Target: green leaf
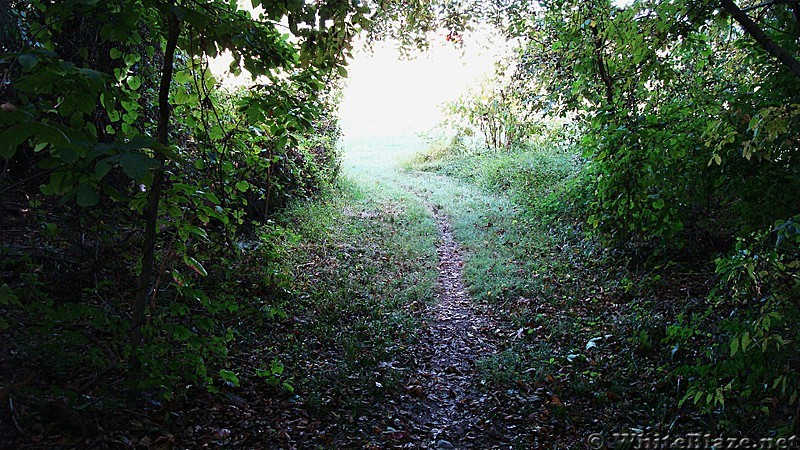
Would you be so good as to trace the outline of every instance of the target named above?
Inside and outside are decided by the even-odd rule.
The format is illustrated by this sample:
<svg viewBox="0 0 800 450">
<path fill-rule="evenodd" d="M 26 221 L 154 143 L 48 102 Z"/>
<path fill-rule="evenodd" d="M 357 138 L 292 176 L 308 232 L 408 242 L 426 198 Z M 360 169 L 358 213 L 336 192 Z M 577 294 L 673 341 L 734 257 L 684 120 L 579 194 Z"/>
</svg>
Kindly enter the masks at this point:
<svg viewBox="0 0 800 450">
<path fill-rule="evenodd" d="M 176 16 L 180 20 L 188 23 L 194 27 L 200 29 L 205 29 L 209 24 L 210 20 L 208 16 L 201 13 L 199 9 L 197 10 L 190 8 L 179 6 L 172 6 L 172 11 Z"/>
<path fill-rule="evenodd" d="M 81 184 L 77 190 L 77 202 L 79 206 L 85 207 L 89 207 L 94 206 L 99 203 L 99 196 L 93 187 L 87 184 Z"/>
<path fill-rule="evenodd" d="M 282 375 L 284 371 L 285 367 L 283 363 L 280 360 L 274 359 L 271 364 L 271 372 L 275 375 Z"/>
<path fill-rule="evenodd" d="M 142 82 L 141 78 L 137 76 L 132 76 L 127 79 L 127 83 L 130 89 L 134 90 L 138 90 L 141 86 Z"/>
<path fill-rule="evenodd" d="M 207 232 L 202 228 L 193 225 L 189 225 L 188 228 L 189 232 L 205 240 L 209 239 Z"/>
<path fill-rule="evenodd" d="M 13 305 L 19 306 L 21 305 L 17 296 L 12 288 L 8 286 L 9 285 L 5 283 L 0 286 L 0 305 L 6 305 L 4 306 Z"/>
<path fill-rule="evenodd" d="M 12 158 L 16 152 L 17 148 L 25 141 L 29 138 L 31 134 L 29 129 L 23 125 L 17 125 L 6 130 L 0 134 L 0 157 L 7 159 Z"/>
<path fill-rule="evenodd" d="M 758 126 L 762 118 L 758 115 L 754 115 L 749 122 L 748 127 L 749 130 L 755 130 Z"/>
<path fill-rule="evenodd" d="M 85 68 L 81 68 L 78 72 L 85 77 L 90 80 L 97 83 L 101 82 L 106 75 L 103 73 L 96 70 Z"/>
<path fill-rule="evenodd" d="M 131 178 L 137 182 L 141 183 L 141 182 L 145 181 L 148 171 L 146 160 L 150 158 L 140 153 L 127 153 L 121 156 L 119 163 L 125 173 Z"/>
<path fill-rule="evenodd" d="M 71 142 L 64 132 L 57 127 L 42 123 L 36 122 L 19 125 L 24 126 L 30 133 L 38 138 L 38 141 L 50 143 L 58 147 L 69 145 Z"/>
<path fill-rule="evenodd" d="M 244 192 L 250 187 L 250 184 L 246 181 L 240 181 L 236 183 L 235 186 L 239 191 Z"/>
<path fill-rule="evenodd" d="M 110 51 L 110 57 L 113 59 L 118 59 L 123 56 L 123 52 L 116 48 L 111 48 Z"/>
<path fill-rule="evenodd" d="M 187 284 L 186 280 L 185 279 L 181 274 L 180 272 L 175 269 L 173 269 L 172 274 L 172 278 L 175 283 L 180 287 L 186 286 Z"/>
<path fill-rule="evenodd" d="M 237 388 L 240 384 L 239 380 L 235 373 L 229 370 L 225 369 L 220 369 L 219 374 L 222 379 L 227 383 Z"/>
<path fill-rule="evenodd" d="M 80 157 L 79 153 L 74 149 L 69 147 L 65 147 L 53 152 L 53 155 L 68 164 L 75 163 Z"/>
<path fill-rule="evenodd" d="M 190 339 L 194 334 L 191 330 L 186 327 L 182 325 L 176 324 L 167 324 L 164 328 L 173 338 L 182 341 L 186 341 Z"/>
<path fill-rule="evenodd" d="M 731 352 L 731 356 L 735 356 L 739 349 L 739 337 L 737 336 L 733 338 L 730 344 Z"/>
<path fill-rule="evenodd" d="M 126 55 L 124 59 L 126 65 L 131 66 L 140 61 L 142 56 L 137 53 L 131 53 L 127 55 Z"/>
<path fill-rule="evenodd" d="M 18 60 L 23 68 L 27 69 L 31 69 L 37 64 L 39 59 L 36 55 L 24 54 L 18 57 Z"/>
<path fill-rule="evenodd" d="M 112 158 L 116 157 L 108 157 L 110 158 L 105 158 L 97 162 L 95 166 L 95 174 L 99 180 L 106 176 L 110 172 L 112 165 Z"/>
<path fill-rule="evenodd" d="M 742 336 L 741 337 L 741 348 L 742 352 L 748 351 L 747 350 L 751 342 L 751 340 L 749 332 L 744 332 Z"/>
<path fill-rule="evenodd" d="M 199 274 L 203 276 L 207 276 L 207 272 L 200 262 L 192 257 L 188 256 L 183 259 L 186 265 Z"/>
</svg>

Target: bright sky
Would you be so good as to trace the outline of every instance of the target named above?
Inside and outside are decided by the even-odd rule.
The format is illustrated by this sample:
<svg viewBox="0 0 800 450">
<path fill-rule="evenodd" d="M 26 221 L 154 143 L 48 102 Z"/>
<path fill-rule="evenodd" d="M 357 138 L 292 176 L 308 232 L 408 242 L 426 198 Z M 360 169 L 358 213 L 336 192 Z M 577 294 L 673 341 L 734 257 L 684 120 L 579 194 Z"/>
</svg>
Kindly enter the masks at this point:
<svg viewBox="0 0 800 450">
<path fill-rule="evenodd" d="M 462 49 L 446 41 L 443 34 L 433 38 L 429 50 L 415 55 L 410 59 L 401 58 L 396 42 L 390 41 L 373 44 L 372 51 L 365 50 L 363 43 L 356 43 L 354 57 L 347 69 L 349 74 L 340 111 L 341 121 L 345 137 L 392 136 L 408 135 L 429 130 L 441 120 L 442 116 L 438 106 L 444 102 L 458 97 L 483 77 L 494 73 L 494 62 L 509 50 L 505 42 L 496 32 L 480 30 L 465 33 L 463 37 L 464 45 Z M 244 85 L 250 83 L 249 73 L 234 78 L 226 71 L 232 59 L 228 53 L 211 60 L 211 71 L 226 83 Z M 249 2 L 239 2 L 249 9 Z"/>
<path fill-rule="evenodd" d="M 465 36 L 465 47 L 460 49 L 440 37 L 433 42 L 430 49 L 410 60 L 402 60 L 394 42 L 386 42 L 375 44 L 372 52 L 357 49 L 348 68 L 349 75 L 340 112 L 342 127 L 346 137 L 377 135 L 403 135 L 429 130 L 439 122 L 442 116 L 438 106 L 443 102 L 457 98 L 485 75 L 493 73 L 495 60 L 505 51 L 505 45 L 501 39 L 484 32 Z"/>
</svg>

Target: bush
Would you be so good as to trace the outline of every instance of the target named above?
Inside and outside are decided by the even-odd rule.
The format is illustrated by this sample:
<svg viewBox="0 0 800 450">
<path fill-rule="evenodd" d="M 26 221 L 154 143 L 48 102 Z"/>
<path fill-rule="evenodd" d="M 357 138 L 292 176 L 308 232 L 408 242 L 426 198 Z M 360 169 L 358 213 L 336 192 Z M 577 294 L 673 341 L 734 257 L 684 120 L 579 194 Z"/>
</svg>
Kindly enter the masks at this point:
<svg viewBox="0 0 800 450">
<path fill-rule="evenodd" d="M 739 239 L 733 252 L 716 260 L 717 273 L 720 277 L 720 285 L 710 297 L 711 303 L 705 317 L 723 317 L 716 326 L 717 332 L 708 344 L 706 351 L 700 353 L 695 365 L 684 367 L 683 372 L 689 375 L 691 384 L 681 402 L 691 401 L 709 412 L 720 411 L 730 421 L 743 414 L 759 416 L 767 420 L 790 415 L 798 400 L 800 381 L 795 367 L 800 355 L 800 289 L 800 216 L 796 216 L 770 229 L 754 233 L 747 239 Z M 675 339 L 680 345 L 683 339 Z"/>
</svg>

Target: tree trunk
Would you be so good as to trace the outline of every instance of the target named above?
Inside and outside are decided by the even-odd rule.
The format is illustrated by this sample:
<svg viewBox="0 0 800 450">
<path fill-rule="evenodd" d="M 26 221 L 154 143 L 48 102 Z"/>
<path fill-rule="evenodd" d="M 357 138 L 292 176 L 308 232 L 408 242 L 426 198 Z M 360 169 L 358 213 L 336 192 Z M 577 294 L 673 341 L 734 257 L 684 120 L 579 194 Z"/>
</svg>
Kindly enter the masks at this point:
<svg viewBox="0 0 800 450">
<path fill-rule="evenodd" d="M 796 76 L 800 78 L 800 62 L 784 48 L 780 46 L 767 36 L 761 28 L 743 11 L 731 0 L 721 0 L 721 4 L 725 11 L 729 13 L 742 27 L 745 31 L 753 37 L 768 53 L 776 58 Z"/>
<path fill-rule="evenodd" d="M 131 347 L 132 356 L 131 361 L 134 368 L 139 370 L 139 361 L 135 354 L 142 344 L 142 327 L 145 321 L 145 311 L 147 300 L 151 290 L 151 280 L 153 274 L 159 203 L 164 184 L 166 159 L 163 153 L 157 153 L 156 158 L 158 166 L 155 170 L 153 181 L 149 191 L 144 212 L 145 226 L 143 252 L 141 262 L 141 270 L 138 281 L 132 318 Z M 171 109 L 169 103 L 169 93 L 173 75 L 174 57 L 180 32 L 180 23 L 171 9 L 168 13 L 168 32 L 160 83 L 158 99 L 159 115 L 157 133 L 157 142 L 165 146 L 169 145 L 169 128 L 171 116 Z"/>
<path fill-rule="evenodd" d="M 608 67 L 603 56 L 603 42 L 596 25 L 595 27 L 591 27 L 595 47 L 594 51 L 595 55 L 595 62 L 600 79 L 604 86 L 604 91 L 607 103 L 612 110 L 616 110 L 614 99 L 614 81 L 609 72 Z"/>
</svg>

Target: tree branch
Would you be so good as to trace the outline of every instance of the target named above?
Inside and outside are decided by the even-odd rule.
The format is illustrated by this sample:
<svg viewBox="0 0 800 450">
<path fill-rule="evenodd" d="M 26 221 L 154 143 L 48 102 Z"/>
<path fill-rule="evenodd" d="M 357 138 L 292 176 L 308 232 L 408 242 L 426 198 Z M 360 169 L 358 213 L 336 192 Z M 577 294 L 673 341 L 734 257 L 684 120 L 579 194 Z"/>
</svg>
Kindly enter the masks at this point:
<svg viewBox="0 0 800 450">
<path fill-rule="evenodd" d="M 778 4 L 784 4 L 794 3 L 794 0 L 769 0 L 771 1 L 766 1 L 758 4 L 747 7 L 741 8 L 742 12 L 747 12 L 758 9 L 771 6 Z"/>
<path fill-rule="evenodd" d="M 158 152 L 155 158 L 158 163 L 145 208 L 145 228 L 141 271 L 139 276 L 132 317 L 131 346 L 134 353 L 140 348 L 142 341 L 142 333 L 141 328 L 144 324 L 146 303 L 153 273 L 157 230 L 158 209 L 165 176 L 165 154 Z M 171 116 L 171 108 L 169 102 L 169 90 L 172 82 L 174 58 L 180 33 L 180 22 L 173 11 L 169 10 L 167 18 L 168 22 L 168 30 L 159 90 L 158 101 L 159 115 L 157 133 L 157 142 L 167 147 L 169 141 L 169 128 Z M 134 369 L 139 369 L 139 363 L 135 354 L 131 360 Z M 170 7 L 174 2 L 169 1 Z"/>
<path fill-rule="evenodd" d="M 785 49 L 776 43 L 743 11 L 731 0 L 721 0 L 721 5 L 725 11 L 729 13 L 742 27 L 745 31 L 763 47 L 768 53 L 776 58 L 797 77 L 800 78 L 800 62 Z"/>
<path fill-rule="evenodd" d="M 105 376 L 117 367 L 118 358 L 114 352 L 109 347 L 104 344 L 96 337 L 86 330 L 82 330 L 82 334 L 100 348 L 105 353 L 107 361 L 107 367 L 102 370 L 89 380 L 75 390 L 77 396 L 79 397 L 87 392 L 91 389 Z"/>
</svg>

